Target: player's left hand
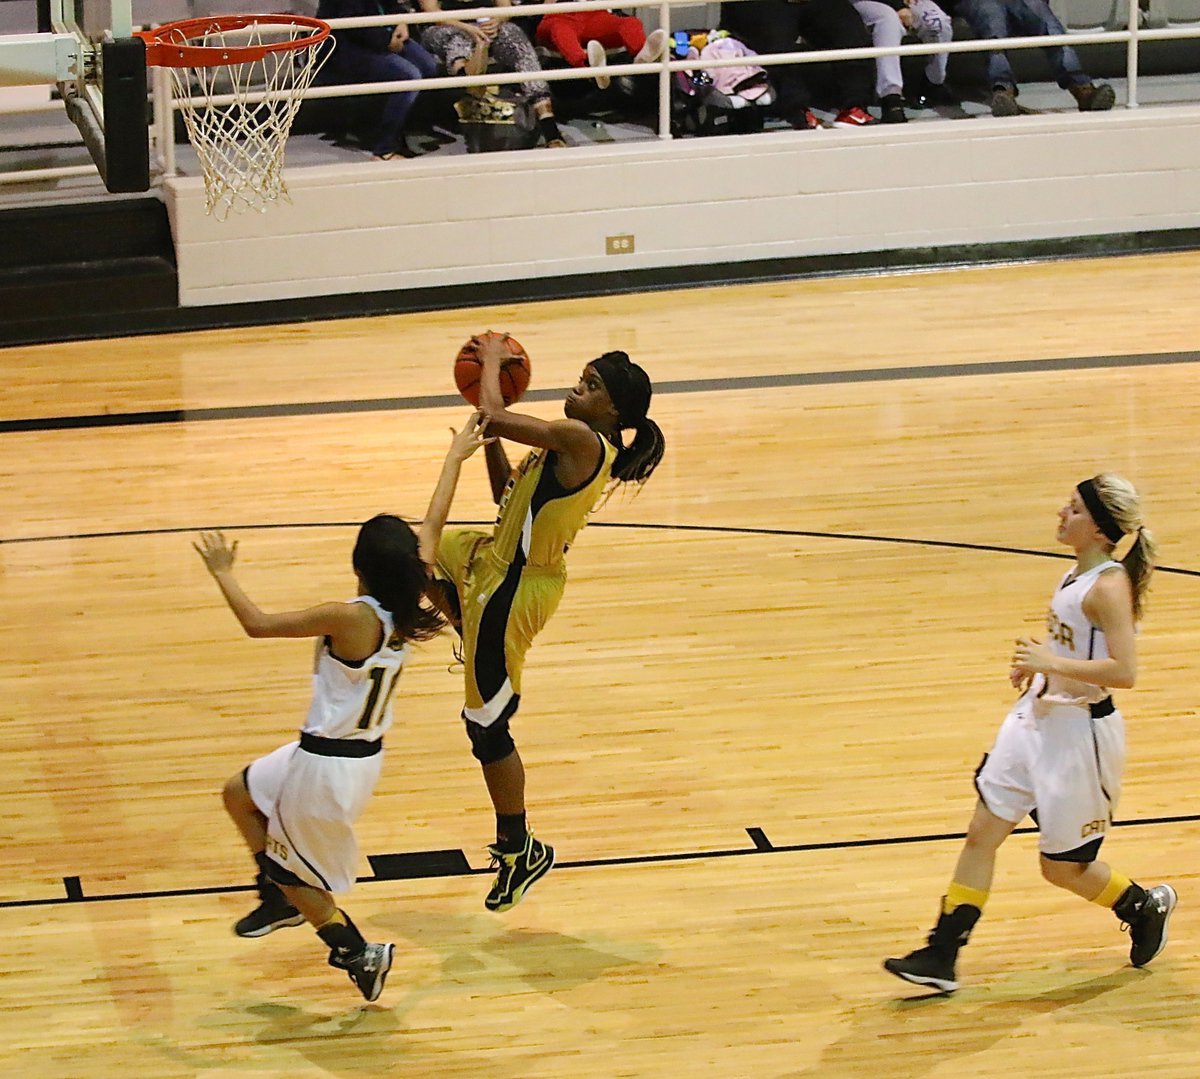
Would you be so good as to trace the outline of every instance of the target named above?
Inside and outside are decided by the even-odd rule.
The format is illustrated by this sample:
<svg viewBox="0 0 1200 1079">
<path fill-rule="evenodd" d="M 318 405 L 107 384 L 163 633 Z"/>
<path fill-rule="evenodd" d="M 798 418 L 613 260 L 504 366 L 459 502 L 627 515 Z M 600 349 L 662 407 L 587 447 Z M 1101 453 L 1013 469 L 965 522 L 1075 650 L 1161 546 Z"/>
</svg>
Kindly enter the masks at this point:
<svg viewBox="0 0 1200 1079">
<path fill-rule="evenodd" d="M 511 356 L 511 351 L 507 346 L 507 335 L 492 331 L 471 338 L 476 343 L 478 359 L 483 366 L 493 365 L 499 366 L 503 360 Z"/>
<path fill-rule="evenodd" d="M 237 541 L 229 545 L 222 532 L 202 532 L 199 537 L 199 543 L 193 542 L 193 547 L 200 555 L 208 571 L 213 575 L 232 569 L 236 557 Z"/>
<path fill-rule="evenodd" d="M 460 461 L 466 460 L 482 446 L 495 441 L 494 437 L 484 437 L 489 420 L 478 410 L 471 414 L 465 427 L 460 431 L 450 428 L 453 437 L 449 455 Z"/>
<path fill-rule="evenodd" d="M 1016 675 L 1029 676 L 1039 673 L 1046 674 L 1053 672 L 1056 656 L 1048 646 L 1035 639 L 1029 638 L 1018 638 L 1015 643 L 1012 658 L 1012 667 L 1010 678 Z"/>
</svg>

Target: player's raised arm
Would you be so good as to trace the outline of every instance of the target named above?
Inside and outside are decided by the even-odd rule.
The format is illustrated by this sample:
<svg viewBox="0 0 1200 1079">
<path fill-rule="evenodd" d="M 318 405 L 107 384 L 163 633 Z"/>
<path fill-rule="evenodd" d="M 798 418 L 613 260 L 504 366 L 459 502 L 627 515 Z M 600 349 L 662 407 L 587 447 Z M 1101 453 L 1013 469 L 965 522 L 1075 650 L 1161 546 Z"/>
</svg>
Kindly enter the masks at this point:
<svg viewBox="0 0 1200 1079">
<path fill-rule="evenodd" d="M 474 412 L 462 430 L 457 432 L 452 429 L 453 438 L 445 459 L 444 464 L 419 532 L 419 551 L 421 559 L 426 566 L 431 568 L 436 564 L 438 546 L 449 512 L 460 475 L 462 463 L 480 447 L 493 441 L 483 437 L 489 423 L 480 412 Z"/>
<path fill-rule="evenodd" d="M 200 533 L 199 542 L 193 544 L 235 616 L 248 636 L 255 638 L 329 637 L 342 655 L 367 654 L 374 648 L 378 638 L 378 620 L 361 605 L 332 602 L 298 611 L 278 613 L 265 612 L 249 597 L 235 577 L 233 569 L 238 543 L 229 544 L 221 532 Z"/>
<path fill-rule="evenodd" d="M 480 383 L 480 409 L 488 420 L 490 434 L 532 446 L 553 450 L 572 460 L 595 463 L 600 452 L 593 428 L 583 420 L 571 418 L 549 421 L 522 413 L 512 411 L 505 405 L 500 386 L 501 363 L 510 355 L 504 335 L 489 333 L 478 337 L 478 357 L 482 367 Z"/>
</svg>

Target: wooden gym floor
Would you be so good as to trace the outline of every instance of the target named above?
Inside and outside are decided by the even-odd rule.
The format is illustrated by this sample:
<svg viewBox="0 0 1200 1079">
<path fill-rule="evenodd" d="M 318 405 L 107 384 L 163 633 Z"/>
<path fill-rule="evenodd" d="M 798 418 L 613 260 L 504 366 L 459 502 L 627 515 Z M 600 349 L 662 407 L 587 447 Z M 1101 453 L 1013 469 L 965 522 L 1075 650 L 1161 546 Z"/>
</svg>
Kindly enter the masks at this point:
<svg viewBox="0 0 1200 1079">
<path fill-rule="evenodd" d="M 713 288 L 441 313 L 5 350 L 0 430 L 0 622 L 5 637 L 0 915 L 0 1074 L 30 1076 L 831 1077 L 1194 1076 L 1200 1072 L 1200 807 L 1194 658 L 1200 645 L 1200 508 L 1196 488 L 1200 315 L 1193 296 L 1200 255 L 1188 254 Z M 450 395 L 450 356 L 472 331 L 509 329 L 533 355 L 531 410 L 551 417 L 583 362 L 608 348 L 626 348 L 653 373 L 669 457 L 640 496 L 613 499 L 578 540 L 566 600 L 530 657 L 516 734 L 529 768 L 531 824 L 558 848 L 560 866 L 505 917 L 483 910 L 491 813 L 457 718 L 460 693 L 447 639 L 422 647 L 401 684 L 382 783 L 359 828 L 364 879 L 344 903 L 370 938 L 396 941 L 397 961 L 381 1001 L 366 1007 L 306 927 L 241 941 L 229 925 L 250 907 L 251 864 L 219 802 L 224 779 L 291 736 L 306 707 L 308 642 L 245 640 L 189 545 L 199 527 L 236 529 L 243 584 L 261 604 L 278 609 L 352 595 L 349 554 L 356 523 L 385 508 L 420 517 L 461 406 Z M 1120 694 L 1131 737 L 1125 795 L 1104 855 L 1141 882 L 1173 881 L 1182 897 L 1167 951 L 1145 972 L 1125 965 L 1127 943 L 1111 916 L 1040 882 L 1033 834 L 1017 835 L 1002 853 L 994 898 L 959 966 L 966 985 L 953 999 L 929 998 L 882 973 L 880 959 L 917 946 L 936 911 L 972 804 L 971 773 L 1007 708 L 1006 661 L 1013 636 L 1036 630 L 1064 563 L 1053 542 L 1055 513 L 1075 481 L 1105 467 L 1126 472 L 1141 489 L 1162 548 L 1135 691 Z M 467 466 L 454 520 L 491 518 L 481 460 Z"/>
</svg>

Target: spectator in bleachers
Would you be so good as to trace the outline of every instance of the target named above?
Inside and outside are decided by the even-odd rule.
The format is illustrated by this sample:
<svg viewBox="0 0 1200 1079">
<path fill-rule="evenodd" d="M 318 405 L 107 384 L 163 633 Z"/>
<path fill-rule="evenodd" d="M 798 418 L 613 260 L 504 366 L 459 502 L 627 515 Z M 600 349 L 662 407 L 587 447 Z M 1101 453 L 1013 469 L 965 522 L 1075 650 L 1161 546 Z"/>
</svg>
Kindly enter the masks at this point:
<svg viewBox="0 0 1200 1079">
<path fill-rule="evenodd" d="M 900 45 L 906 35 L 911 32 L 923 43 L 946 43 L 952 39 L 952 24 L 949 15 L 932 0 L 852 0 L 853 5 L 870 33 L 875 47 L 895 47 Z M 876 90 L 883 123 L 902 123 L 907 121 L 900 57 L 896 55 L 876 57 Z M 928 57 L 920 88 L 913 97 L 921 103 L 948 103 L 950 97 L 945 87 L 948 57 L 946 53 L 937 53 Z"/>
<path fill-rule="evenodd" d="M 336 44 L 329 61 L 326 74 L 337 82 L 349 83 L 397 81 L 434 77 L 437 73 L 437 60 L 411 36 L 407 24 L 337 29 L 335 33 Z M 415 156 L 404 141 L 404 126 L 419 91 L 402 91 L 385 97 L 381 119 L 374 138 L 373 155 L 378 160 Z M 411 10 L 401 0 L 320 0 L 318 18 L 334 19 L 397 14 Z"/>
<path fill-rule="evenodd" d="M 481 75 L 487 68 L 489 57 L 501 70 L 532 73 L 542 71 L 536 53 L 525 32 L 511 20 L 487 18 L 471 22 L 451 18 L 428 26 L 421 37 L 423 45 L 442 61 L 449 75 Z M 522 83 L 523 90 L 534 109 L 543 140 L 548 147 L 561 147 L 566 145 L 555 119 L 548 82 L 538 79 Z M 428 12 L 445 11 L 451 15 L 456 11 L 490 5 L 484 0 L 419 0 L 422 10 Z M 494 0 L 494 6 L 511 7 L 511 0 Z"/>
<path fill-rule="evenodd" d="M 608 11 L 596 10 L 544 15 L 539 22 L 535 37 L 537 43 L 560 54 L 571 67 L 602 66 L 607 62 L 606 49 L 623 49 L 638 63 L 651 62 L 660 58 L 666 46 L 666 30 L 656 29 L 648 37 L 640 19 Z M 595 80 L 601 89 L 606 89 L 610 81 L 607 76 L 598 75 Z"/>
<path fill-rule="evenodd" d="M 721 4 L 721 27 L 760 54 L 800 51 L 799 38 L 822 50 L 871 47 L 870 35 L 849 0 L 750 0 Z M 870 59 L 832 63 L 833 95 L 837 113 L 834 126 L 861 127 L 876 122 L 866 110 L 873 97 L 874 65 Z M 773 65 L 769 70 L 778 95 L 774 110 L 795 128 L 808 129 L 820 126 L 811 111 L 812 96 L 804 73 L 805 65 Z"/>
<path fill-rule="evenodd" d="M 982 39 L 999 39 L 1009 37 L 1061 35 L 1067 32 L 1045 0 L 957 0 L 957 8 L 951 11 L 965 19 L 976 35 Z M 1077 54 L 1071 46 L 1048 46 L 1043 50 L 1051 65 L 1056 81 L 1074 97 L 1080 111 L 1107 111 L 1115 104 L 1115 93 L 1109 84 L 1095 82 L 1083 71 Z M 992 114 L 999 117 L 1014 116 L 1021 112 L 1017 102 L 1018 87 L 1013 71 L 1005 54 L 998 51 L 986 54 Z"/>
</svg>

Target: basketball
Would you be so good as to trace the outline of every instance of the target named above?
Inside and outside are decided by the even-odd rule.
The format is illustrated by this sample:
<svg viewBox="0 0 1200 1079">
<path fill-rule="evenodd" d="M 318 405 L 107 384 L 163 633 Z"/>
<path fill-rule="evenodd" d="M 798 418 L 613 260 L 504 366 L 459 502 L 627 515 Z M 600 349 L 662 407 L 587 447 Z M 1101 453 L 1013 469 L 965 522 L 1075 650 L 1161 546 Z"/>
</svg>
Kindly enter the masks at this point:
<svg viewBox="0 0 1200 1079">
<path fill-rule="evenodd" d="M 478 407 L 482 366 L 478 356 L 477 342 L 489 337 L 502 338 L 510 355 L 502 360 L 499 375 L 500 388 L 505 406 L 509 406 L 520 399 L 528 387 L 531 376 L 531 367 L 528 355 L 519 342 L 507 334 L 489 331 L 467 341 L 458 352 L 454 365 L 454 375 L 456 386 L 464 398 L 473 406 Z"/>
</svg>

